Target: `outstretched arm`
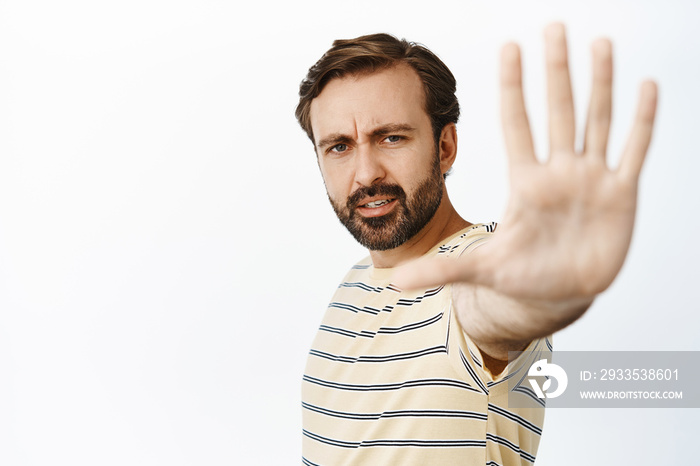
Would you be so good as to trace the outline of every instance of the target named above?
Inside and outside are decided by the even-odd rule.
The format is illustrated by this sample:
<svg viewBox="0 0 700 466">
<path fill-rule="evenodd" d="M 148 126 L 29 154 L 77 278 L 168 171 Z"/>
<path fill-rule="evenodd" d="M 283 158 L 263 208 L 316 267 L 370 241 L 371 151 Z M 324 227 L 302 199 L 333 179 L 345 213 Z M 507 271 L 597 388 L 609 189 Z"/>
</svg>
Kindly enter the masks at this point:
<svg viewBox="0 0 700 466">
<path fill-rule="evenodd" d="M 605 163 L 611 116 L 612 86 L 612 52 L 609 40 L 600 39 L 593 43 L 593 83 L 583 152 L 575 151 L 575 120 L 564 27 L 554 23 L 545 30 L 550 156 L 544 164 L 536 159 L 523 97 L 520 51 L 516 44 L 503 46 L 501 58 L 501 114 L 506 147 L 509 159 L 510 196 L 504 217 L 491 240 L 472 252 L 451 260 L 423 259 L 403 267 L 396 272 L 394 283 L 407 289 L 442 283 L 453 283 L 453 299 L 461 325 L 483 352 L 496 359 L 507 359 L 507 351 L 520 349 L 532 339 L 553 333 L 579 318 L 597 295 L 610 285 L 621 268 L 629 248 L 635 217 L 638 179 L 651 138 L 656 106 L 657 88 L 652 81 L 642 83 L 637 112 L 619 167 L 612 169 Z"/>
</svg>

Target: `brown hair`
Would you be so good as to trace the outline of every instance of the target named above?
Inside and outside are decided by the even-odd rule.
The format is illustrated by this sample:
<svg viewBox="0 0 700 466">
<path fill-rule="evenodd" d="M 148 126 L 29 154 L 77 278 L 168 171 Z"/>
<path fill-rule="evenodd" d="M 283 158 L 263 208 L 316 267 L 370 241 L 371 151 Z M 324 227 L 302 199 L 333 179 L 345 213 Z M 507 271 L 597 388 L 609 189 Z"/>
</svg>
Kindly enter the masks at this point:
<svg viewBox="0 0 700 466">
<path fill-rule="evenodd" d="M 300 85 L 299 93 L 300 99 L 295 114 L 302 128 L 314 143 L 314 138 L 310 121 L 310 108 L 312 100 L 318 96 L 329 81 L 333 79 L 355 74 L 368 73 L 405 63 L 414 69 L 422 81 L 425 94 L 425 110 L 430 118 L 434 137 L 437 144 L 444 126 L 450 123 L 456 123 L 459 117 L 459 106 L 456 94 L 456 80 L 445 64 L 433 53 L 423 46 L 388 34 L 382 33 L 362 36 L 354 39 L 334 41 L 332 46 L 309 70 L 307 75 Z"/>
</svg>

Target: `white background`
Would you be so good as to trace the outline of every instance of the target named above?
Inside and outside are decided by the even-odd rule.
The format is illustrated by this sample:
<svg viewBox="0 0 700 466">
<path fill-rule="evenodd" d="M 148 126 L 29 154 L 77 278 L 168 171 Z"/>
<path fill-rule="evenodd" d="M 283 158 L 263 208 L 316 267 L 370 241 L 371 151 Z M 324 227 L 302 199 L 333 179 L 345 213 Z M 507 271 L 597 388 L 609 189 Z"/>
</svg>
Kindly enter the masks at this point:
<svg viewBox="0 0 700 466">
<path fill-rule="evenodd" d="M 541 28 L 553 19 L 568 26 L 577 110 L 583 120 L 589 87 L 589 41 L 602 34 L 613 38 L 617 58 L 611 161 L 614 165 L 630 124 L 641 79 L 651 76 L 660 83 L 660 101 L 656 131 L 642 179 L 637 226 L 630 256 L 619 278 L 580 321 L 554 337 L 559 350 L 700 350 L 698 290 L 700 169 L 697 145 L 700 63 L 697 1 L 394 1 L 240 3 L 202 0 L 42 1 L 0 1 L 0 465 L 163 465 L 300 464 L 300 385 L 306 354 L 329 298 L 348 267 L 365 254 L 338 223 L 328 204 L 310 143 L 293 118 L 299 80 L 334 40 L 382 30 L 428 45 L 451 67 L 458 80 L 462 112 L 458 161 L 448 186 L 457 209 L 471 222 L 499 220 L 507 194 L 505 159 L 498 120 L 497 58 L 500 45 L 511 39 L 523 45 L 528 106 L 541 154 L 546 152 Z M 537 465 L 640 464 L 686 464 L 695 458 L 698 410 L 550 410 Z"/>
</svg>

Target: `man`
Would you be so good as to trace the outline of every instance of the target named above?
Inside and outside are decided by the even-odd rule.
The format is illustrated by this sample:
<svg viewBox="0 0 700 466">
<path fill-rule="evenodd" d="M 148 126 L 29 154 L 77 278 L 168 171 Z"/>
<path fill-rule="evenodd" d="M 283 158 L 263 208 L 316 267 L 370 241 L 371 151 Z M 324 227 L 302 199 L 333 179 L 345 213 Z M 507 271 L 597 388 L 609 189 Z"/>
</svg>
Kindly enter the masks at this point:
<svg viewBox="0 0 700 466">
<path fill-rule="evenodd" d="M 550 154 L 545 164 L 536 160 L 523 97 L 519 48 L 512 43 L 503 47 L 501 58 L 501 113 L 510 167 L 510 198 L 502 224 L 470 224 L 452 206 L 443 182 L 456 157 L 458 107 L 454 78 L 445 65 L 425 48 L 381 34 L 337 42 L 311 69 L 301 85 L 297 119 L 312 141 L 331 204 L 341 222 L 369 252 L 369 257 L 353 267 L 340 285 L 329 307 L 311 349 L 303 382 L 304 464 L 426 465 L 463 464 L 509 465 L 534 463 L 544 415 L 537 398 L 523 386 L 509 394 L 507 378 L 522 377 L 533 362 L 547 357 L 552 348 L 548 336 L 579 318 L 619 272 L 629 247 L 635 215 L 638 176 L 650 141 L 656 106 L 656 85 L 650 81 L 642 84 L 637 115 L 619 166 L 610 170 L 605 161 L 611 110 L 612 58 L 610 41 L 600 39 L 593 44 L 593 84 L 583 151 L 576 152 L 574 115 L 564 27 L 556 23 L 545 30 L 547 66 Z M 508 397 L 531 399 L 533 408 L 509 408 Z M 523 351 L 520 357 L 508 363 L 508 351 Z"/>
</svg>

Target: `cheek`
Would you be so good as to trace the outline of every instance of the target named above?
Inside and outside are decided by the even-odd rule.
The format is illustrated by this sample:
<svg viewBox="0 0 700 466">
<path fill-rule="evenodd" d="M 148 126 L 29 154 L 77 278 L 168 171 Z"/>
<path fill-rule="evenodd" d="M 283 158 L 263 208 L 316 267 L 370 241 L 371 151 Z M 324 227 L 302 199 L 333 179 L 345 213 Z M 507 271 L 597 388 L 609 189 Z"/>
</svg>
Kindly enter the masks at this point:
<svg viewBox="0 0 700 466">
<path fill-rule="evenodd" d="M 408 164 L 400 167 L 400 170 L 395 171 L 396 177 L 396 181 L 406 192 L 413 191 L 418 188 L 433 171 L 434 162 L 432 158 L 429 160 L 425 160 L 425 158 L 421 158 L 419 163 Z"/>
<path fill-rule="evenodd" d="M 344 202 L 351 193 L 350 190 L 352 186 L 352 180 L 346 171 L 344 174 L 342 170 L 325 170 L 321 166 L 321 173 L 328 195 L 334 200 Z"/>
</svg>

